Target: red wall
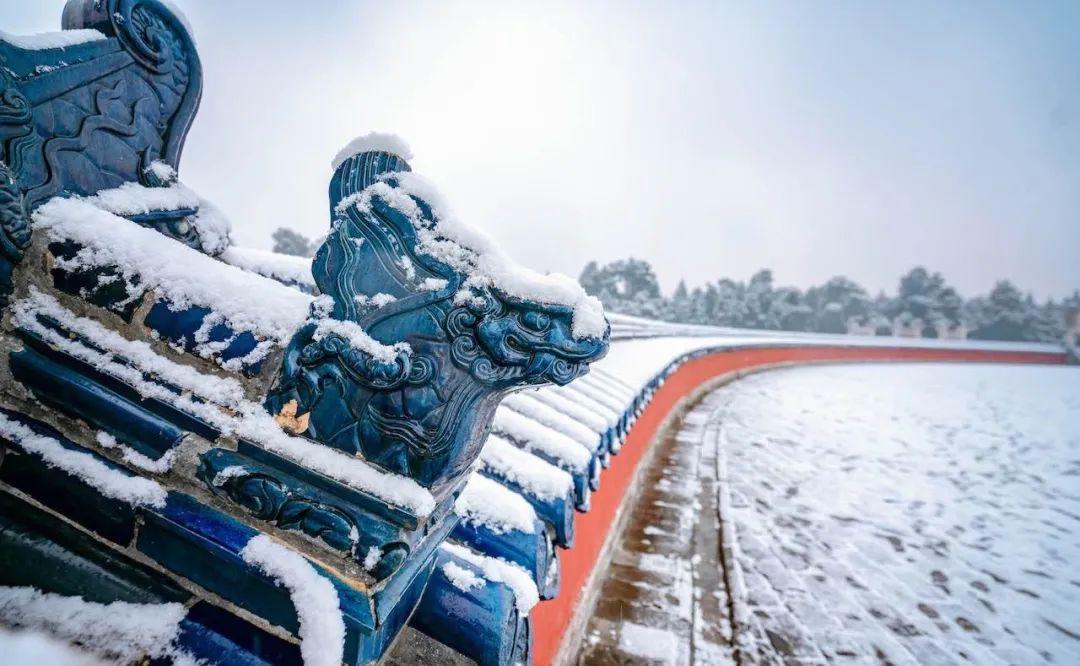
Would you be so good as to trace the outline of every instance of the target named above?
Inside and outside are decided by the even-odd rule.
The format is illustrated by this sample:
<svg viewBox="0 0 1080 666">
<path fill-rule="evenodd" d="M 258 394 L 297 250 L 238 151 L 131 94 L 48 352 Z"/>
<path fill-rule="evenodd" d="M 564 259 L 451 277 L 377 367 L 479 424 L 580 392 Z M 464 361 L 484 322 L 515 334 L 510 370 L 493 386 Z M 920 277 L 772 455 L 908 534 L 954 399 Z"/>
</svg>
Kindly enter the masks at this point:
<svg viewBox="0 0 1080 666">
<path fill-rule="evenodd" d="M 596 563 L 616 514 L 640 461 L 657 431 L 676 403 L 709 380 L 731 372 L 780 363 L 824 361 L 954 361 L 1061 364 L 1067 360 L 1064 353 L 894 348 L 809 347 L 805 348 L 762 348 L 722 351 L 688 361 L 671 374 L 658 390 L 630 431 L 618 455 L 612 457 L 610 466 L 603 474 L 600 490 L 593 494 L 591 511 L 576 516 L 574 548 L 560 551 L 561 592 L 555 599 L 541 602 L 532 611 L 534 664 L 545 666 L 552 663 L 568 628 L 588 577 Z"/>
</svg>

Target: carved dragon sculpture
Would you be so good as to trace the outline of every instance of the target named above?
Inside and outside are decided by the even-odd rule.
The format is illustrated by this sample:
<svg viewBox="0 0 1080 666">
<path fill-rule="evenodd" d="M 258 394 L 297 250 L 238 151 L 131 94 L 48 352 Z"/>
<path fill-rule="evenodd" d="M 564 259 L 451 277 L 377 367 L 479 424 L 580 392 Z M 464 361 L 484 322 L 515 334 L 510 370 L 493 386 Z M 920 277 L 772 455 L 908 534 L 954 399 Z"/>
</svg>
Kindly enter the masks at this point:
<svg viewBox="0 0 1080 666">
<path fill-rule="evenodd" d="M 438 227 L 438 213 L 427 201 L 401 187 L 400 174 L 410 174 L 408 163 L 389 152 L 355 154 L 337 168 L 329 189 L 333 230 L 317 255 L 313 271 L 328 309 L 318 311 L 290 343 L 266 406 L 309 438 L 360 456 L 388 470 L 408 475 L 436 492 L 453 484 L 474 460 L 501 396 L 516 388 L 550 382 L 566 384 L 606 352 L 606 333 L 574 337 L 572 308 L 513 296 L 492 283 L 479 284 L 468 268 L 441 259 L 421 241 Z M 85 196 L 133 182 L 152 188 L 172 185 L 159 166 L 174 172 L 202 93 L 202 67 L 185 24 L 159 0 L 69 0 L 62 19 L 65 30 L 95 30 L 86 41 L 59 48 L 28 48 L 0 38 L 0 307 L 12 289 L 11 277 L 30 241 L 30 213 L 54 196 Z M 199 250 L 208 251 L 189 223 L 199 211 L 184 208 L 125 216 Z M 350 324 L 394 351 L 373 355 L 326 322 Z"/>
<path fill-rule="evenodd" d="M 65 30 L 97 30 L 97 38 L 63 47 L 28 49 L 0 38 L 0 220 L 5 238 L 0 253 L 0 301 L 11 292 L 9 275 L 22 258 L 29 236 L 29 213 L 53 196 L 89 195 L 133 181 L 149 187 L 166 186 L 153 167 L 157 162 L 177 168 L 184 141 L 201 99 L 202 66 L 186 28 L 173 12 L 156 0 L 69 0 L 62 17 Z M 187 209 L 131 217 L 135 222 L 152 227 L 199 250 L 200 242 L 187 219 L 198 211 Z"/>
<path fill-rule="evenodd" d="M 346 621 L 345 663 L 370 663 L 385 650 L 417 604 L 438 557 L 436 550 L 458 522 L 453 507 L 502 396 L 514 389 L 551 382 L 565 385 L 606 352 L 609 333 L 597 301 L 581 328 L 577 297 L 553 296 L 563 288 L 531 291 L 516 281 L 503 282 L 474 259 L 493 256 L 446 233 L 441 212 L 415 188 L 408 164 L 390 151 L 358 152 L 335 169 L 330 191 L 332 229 L 312 267 L 321 295 L 285 350 L 264 405 L 296 433 L 412 478 L 430 490 L 416 502 L 400 502 L 395 492 L 420 490 L 404 479 L 383 479 L 394 492 L 378 494 L 369 483 L 352 484 L 309 462 L 314 446 L 287 455 L 267 443 L 281 436 L 261 413 L 252 420 L 270 427 L 224 432 L 211 410 L 186 409 L 215 402 L 208 394 L 193 399 L 159 370 L 177 359 L 189 370 L 219 372 L 210 359 L 194 353 L 140 366 L 121 349 L 99 348 L 69 327 L 74 320 L 115 329 L 120 315 L 122 337 L 143 334 L 178 353 L 202 333 L 215 341 L 248 339 L 280 354 L 280 338 L 256 339 L 257 332 L 231 329 L 206 301 L 179 306 L 148 288 L 129 295 L 116 265 L 93 266 L 81 273 L 62 263 L 80 250 L 79 243 L 39 237 L 31 248 L 31 215 L 53 197 L 89 197 L 104 190 L 179 187 L 175 170 L 201 95 L 201 66 L 187 25 L 165 0 L 67 0 L 62 26 L 84 33 L 47 35 L 42 39 L 0 37 L 0 313 L 5 314 L 4 378 L 22 387 L 5 393 L 4 413 L 46 429 L 82 421 L 73 440 L 55 429 L 48 435 L 130 479 L 150 473 L 142 464 L 109 462 L 119 443 L 133 451 L 160 454 L 155 483 L 168 490 L 163 506 L 120 507 L 94 493 L 84 508 L 84 485 L 48 465 L 4 480 L 43 501 L 43 509 L 85 524 L 77 539 L 115 539 L 108 573 L 143 564 L 126 561 L 136 549 L 162 573 L 188 582 L 285 630 L 294 608 L 272 580 L 243 559 L 241 547 L 261 532 L 292 543 L 329 579 L 340 582 L 341 617 Z M 222 251 L 199 221 L 210 208 L 193 194 L 160 209 L 111 211 L 212 256 Z M 504 598 L 493 606 L 468 609 L 494 640 L 528 654 L 528 619 L 492 585 L 479 594 Z M 24 307 L 39 286 L 44 294 L 82 300 L 67 323 L 36 312 L 32 320 L 71 345 L 61 348 L 5 312 L 13 290 Z M 262 394 L 274 370 L 259 362 L 236 371 L 246 397 Z M 545 531 L 499 536 L 549 554 Z M 335 455 L 333 463 L 352 466 L 363 477 L 371 470 Z M 168 393 L 177 403 L 146 398 Z M 27 390 L 40 402 L 27 408 Z M 104 361 L 97 366 L 78 353 Z"/>
<path fill-rule="evenodd" d="M 587 365 L 607 352 L 607 336 L 575 337 L 572 331 L 573 308 L 512 297 L 493 285 L 478 284 L 463 266 L 433 250 L 453 242 L 437 235 L 439 212 L 427 201 L 401 185 L 410 170 L 404 159 L 386 152 L 364 152 L 346 160 L 336 170 L 330 185 L 332 230 L 315 257 L 313 272 L 323 297 L 308 323 L 294 336 L 285 353 L 281 374 L 266 403 L 271 413 L 300 416 L 297 428 L 309 437 L 410 477 L 437 492 L 462 475 L 478 454 L 500 398 L 513 389 L 548 383 L 565 384 L 587 371 Z M 352 322 L 385 347 L 377 354 L 328 323 Z"/>
</svg>

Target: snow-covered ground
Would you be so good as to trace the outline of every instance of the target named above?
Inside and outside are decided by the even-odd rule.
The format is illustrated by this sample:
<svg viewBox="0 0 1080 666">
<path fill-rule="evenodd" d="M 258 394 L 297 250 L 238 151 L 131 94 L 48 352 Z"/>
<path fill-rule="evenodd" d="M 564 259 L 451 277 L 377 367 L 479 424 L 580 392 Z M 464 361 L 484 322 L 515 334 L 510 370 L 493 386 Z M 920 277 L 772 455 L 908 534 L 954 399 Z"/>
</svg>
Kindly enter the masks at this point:
<svg viewBox="0 0 1080 666">
<path fill-rule="evenodd" d="M 972 365 L 854 365 L 797 368 L 754 375 L 712 393 L 694 412 L 713 426 L 704 431 L 718 444 L 721 515 L 731 548 L 728 578 L 733 590 L 737 633 L 748 662 L 784 657 L 811 664 L 827 658 L 904 663 L 1080 663 L 1080 378 L 1076 368 Z"/>
<path fill-rule="evenodd" d="M 616 546 L 578 657 L 579 664 L 793 664 L 1080 664 L 1080 424 L 1080 370 L 1070 367 L 942 364 L 859 364 L 808 366 L 753 374 L 711 392 L 684 417 L 678 429 L 656 442 L 656 459 L 642 478 L 643 491 Z"/>
</svg>

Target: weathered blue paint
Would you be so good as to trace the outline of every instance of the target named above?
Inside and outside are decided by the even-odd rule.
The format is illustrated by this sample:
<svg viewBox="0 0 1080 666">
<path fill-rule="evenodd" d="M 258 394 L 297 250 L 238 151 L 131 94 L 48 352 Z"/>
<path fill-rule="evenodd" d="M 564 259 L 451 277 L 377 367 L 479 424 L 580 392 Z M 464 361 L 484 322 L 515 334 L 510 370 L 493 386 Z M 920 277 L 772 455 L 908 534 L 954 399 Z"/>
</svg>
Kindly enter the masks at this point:
<svg viewBox="0 0 1080 666">
<path fill-rule="evenodd" d="M 185 434 L 182 429 L 133 402 L 29 347 L 8 356 L 13 377 L 31 390 L 39 400 L 70 416 L 80 418 L 97 428 L 113 434 L 124 443 L 153 459 L 159 458 L 180 443 Z"/>
<path fill-rule="evenodd" d="M 574 500 L 572 490 L 565 497 L 547 498 L 540 498 L 513 480 L 493 469 L 484 468 L 482 474 L 497 481 L 502 485 L 519 494 L 533 507 L 539 517 L 552 531 L 554 543 L 563 548 L 569 548 L 573 546 L 574 528 Z"/>
<path fill-rule="evenodd" d="M 617 434 L 613 428 L 610 428 L 601 435 L 601 446 L 608 455 L 609 457 L 618 454 L 618 445 Z"/>
<path fill-rule="evenodd" d="M 31 333 L 21 330 L 21 337 L 27 347 L 80 376 L 80 381 L 92 382 L 111 394 L 121 397 L 131 404 L 142 408 L 160 417 L 182 430 L 194 433 L 211 440 L 216 439 L 220 433 L 213 427 L 201 420 L 155 398 L 149 398 L 141 395 L 130 386 L 112 376 L 100 371 L 77 358 L 54 349 Z M 81 337 L 48 318 L 37 316 L 38 322 L 76 342 L 85 343 Z M 151 378 L 143 378 L 147 381 L 152 381 L 159 386 L 176 394 L 180 393 L 179 389 Z M 130 443 L 135 448 L 141 450 L 147 446 L 140 441 Z M 155 449 L 145 453 L 156 458 L 159 454 Z"/>
<path fill-rule="evenodd" d="M 61 243 L 50 243 L 48 249 L 53 258 L 53 265 L 50 271 L 54 288 L 116 313 L 124 320 L 130 322 L 139 304 L 143 289 L 136 284 L 130 284 L 117 267 L 111 266 L 72 270 L 60 267 L 62 261 L 72 260 L 82 247 L 69 241 Z"/>
<path fill-rule="evenodd" d="M 196 334 L 203 326 L 206 318 L 213 313 L 209 308 L 194 306 L 186 308 L 176 308 L 163 299 L 154 303 L 144 320 L 144 324 L 157 333 L 164 339 L 190 352 L 195 352 L 197 347 Z M 221 362 L 226 362 L 236 359 L 241 359 L 254 351 L 259 342 L 250 331 L 233 331 L 226 323 L 216 323 L 209 328 L 205 342 L 216 343 L 228 343 L 224 348 L 213 353 L 212 358 Z M 262 365 L 261 360 L 252 363 L 242 364 L 242 371 L 249 376 L 257 375 Z"/>
<path fill-rule="evenodd" d="M 433 491 L 435 510 L 420 516 L 263 449 L 258 443 L 224 436 L 193 409 L 146 396 L 147 389 L 183 392 L 142 366 L 138 381 L 116 367 L 134 365 L 123 350 L 102 349 L 58 321 L 40 315 L 37 321 L 68 341 L 52 344 L 29 330 L 5 330 L 5 364 L 16 384 L 3 387 L 4 414 L 129 476 L 116 450 L 94 449 L 93 430 L 104 431 L 153 460 L 183 446 L 183 465 L 157 476 L 170 497 L 164 508 L 131 508 L 0 439 L 0 481 L 41 503 L 26 509 L 21 495 L 0 492 L 0 563 L 42 552 L 42 568 L 0 567 L 0 583 L 27 585 L 101 601 L 182 601 L 193 605 L 182 625 L 180 644 L 202 659 L 244 664 L 296 663 L 297 648 L 236 616 L 238 607 L 296 636 L 297 614 L 287 592 L 238 556 L 253 535 L 269 533 L 303 551 L 338 593 L 347 629 L 344 659 L 350 665 L 379 659 L 423 598 L 425 631 L 483 663 L 528 663 L 529 625 L 506 586 L 486 583 L 482 591 L 463 592 L 441 577 L 429 587 L 440 544 L 452 530 L 475 549 L 525 566 L 545 597 L 557 591 L 553 539 L 565 547 L 573 541 L 573 504 L 584 509 L 602 459 L 574 477 L 575 496 L 544 501 L 527 497 L 540 516 L 532 535 L 459 525 L 452 508 L 504 394 L 521 387 L 573 381 L 607 350 L 607 337 L 574 339 L 569 308 L 514 298 L 492 286 L 470 286 L 470 299 L 455 298 L 468 276 L 418 250 L 418 232 L 436 224 L 436 211 L 402 186 L 407 162 L 385 151 L 355 154 L 336 170 L 330 184 L 331 231 L 312 264 L 321 299 L 286 349 L 271 352 L 277 375 L 261 361 L 237 365 L 263 342 L 254 333 L 215 323 L 215 313 L 197 303 L 179 308 L 150 294 L 124 267 L 79 268 L 70 261 L 81 248 L 71 242 L 47 244 L 48 277 L 38 265 L 15 272 L 30 246 L 32 211 L 52 197 L 85 196 L 128 183 L 160 188 L 173 184 L 155 162 L 175 168 L 202 92 L 200 60 L 182 22 L 159 0 L 70 0 L 64 12 L 64 28 L 97 28 L 106 38 L 60 49 L 24 50 L 0 39 L 0 307 L 6 306 L 17 275 L 31 274 L 39 286 L 83 314 L 128 336 L 171 345 L 164 355 L 202 372 L 234 372 L 247 394 L 276 415 L 292 403 L 308 426 L 300 435 L 413 479 Z M 197 207 L 127 215 L 128 220 L 201 250 L 193 220 Z M 315 329 L 325 317 L 358 325 L 380 344 L 406 343 L 392 361 L 380 361 L 335 333 L 315 340 Z M 195 344 L 204 332 L 223 348 L 207 361 Z M 386 185 L 362 206 L 346 205 L 379 181 Z M 374 308 L 355 297 L 389 293 L 393 301 Z M 390 202 L 414 204 L 420 214 L 410 219 Z M 90 351 L 109 363 L 96 367 L 76 357 Z M 374 551 L 380 556 L 369 572 L 362 567 Z"/>
<path fill-rule="evenodd" d="M 11 168 L 5 162 L 0 150 L 0 307 L 7 306 L 8 298 L 14 287 L 13 278 L 14 269 L 21 262 L 30 243 L 31 231 L 29 212 L 22 192 Z M 3 112 L 0 105 L 0 126 L 2 126 Z"/>
<path fill-rule="evenodd" d="M 369 512 L 381 519 L 408 530 L 430 530 L 448 514 L 456 495 L 449 495 L 425 521 L 405 507 L 400 507 L 389 504 L 361 490 L 344 485 L 251 443 L 241 439 L 237 448 L 237 452 L 253 460 L 260 461 L 295 477 L 311 485 L 333 493 L 361 509 Z"/>
<path fill-rule="evenodd" d="M 177 168 L 186 134 L 197 110 L 202 90 L 201 65 L 192 42 L 180 21 L 157 0 L 74 0 L 64 10 L 63 28 L 95 28 L 108 38 L 62 48 L 24 50 L 0 38 L 0 293 L 10 294 L 10 272 L 20 260 L 29 239 L 28 213 L 52 196 L 89 195 L 133 181 L 149 186 L 163 185 L 148 167 L 156 160 Z M 199 248 L 192 226 L 182 221 L 196 211 L 176 211 L 170 220 L 166 211 L 137 221 Z"/>
<path fill-rule="evenodd" d="M 77 476 L 53 468 L 37 455 L 25 452 L 19 447 L 0 435 L 0 441 L 8 445 L 9 450 L 0 466 L 0 480 L 20 490 L 43 504 L 60 512 L 70 519 L 105 538 L 121 544 L 129 543 L 134 533 L 135 511 L 128 503 L 106 497 Z M 49 425 L 6 409 L 0 409 L 0 414 L 27 427 L 36 433 L 54 439 L 67 449 L 89 454 L 111 469 L 132 477 L 134 474 L 71 441 Z"/>
<path fill-rule="evenodd" d="M 192 595 L 158 572 L 92 539 L 88 539 L 74 527 L 18 498 L 0 492 L 0 585 L 34 587 L 45 592 L 106 604 L 118 601 L 143 604 L 188 603 Z M 211 663 L 241 664 L 245 666 L 301 664 L 298 646 L 268 633 L 221 608 L 205 602 L 196 602 L 182 621 L 178 647 Z"/>
<path fill-rule="evenodd" d="M 607 338 L 574 339 L 570 333 L 571 309 L 514 299 L 493 288 L 482 287 L 463 305 L 454 300 L 468 276 L 418 250 L 417 225 L 431 228 L 437 223 L 429 203 L 401 188 L 393 173 L 409 170 L 400 157 L 372 151 L 348 158 L 337 168 L 330 184 L 331 232 L 316 255 L 312 271 L 321 293 L 334 299 L 331 310 L 319 316 L 357 323 L 373 338 L 383 344 L 408 343 L 409 351 L 400 350 L 392 361 L 380 361 L 335 333 L 315 341 L 316 319 L 299 331 L 288 346 L 280 377 L 266 404 L 273 414 L 295 400 L 299 413 L 310 414 L 307 436 L 413 478 L 438 492 L 455 484 L 476 457 L 501 397 L 514 388 L 553 382 L 564 385 L 587 370 L 587 364 L 606 353 Z M 380 179 L 394 194 L 371 193 L 366 208 L 348 203 Z M 412 221 L 384 197 L 405 197 L 418 207 L 420 218 Z M 380 307 L 365 306 L 362 298 L 385 293 L 395 300 Z M 441 289 L 419 288 L 427 280 L 441 281 Z"/>
<path fill-rule="evenodd" d="M 135 603 L 187 602 L 191 595 L 173 582 L 146 566 L 133 560 L 102 542 L 87 538 L 79 529 L 17 497 L 0 492 L 0 585 L 17 586 L 33 586 L 43 591 L 68 596 L 79 596 L 90 601 L 109 603 L 117 600 Z"/>
<path fill-rule="evenodd" d="M 543 522 L 535 519 L 532 533 L 515 530 L 497 531 L 486 526 L 472 521 L 460 521 L 450 534 L 451 538 L 467 545 L 477 552 L 518 564 L 531 576 L 538 589 L 542 599 L 552 598 L 557 592 L 559 578 L 554 545 Z"/>
<path fill-rule="evenodd" d="M 272 579 L 244 562 L 239 553 L 257 531 L 181 493 L 171 493 L 163 510 L 143 509 L 144 523 L 136 539 L 136 549 L 169 570 L 193 581 L 223 598 L 294 634 L 300 629 L 290 595 Z M 377 626 L 371 600 L 364 592 L 311 562 L 317 571 L 329 580 L 336 590 L 346 628 L 346 663 L 363 663 L 382 654 L 376 650 L 385 642 L 384 631 L 394 636 L 401 626 Z"/>
<path fill-rule="evenodd" d="M 599 489 L 601 473 L 603 466 L 601 462 L 599 452 L 594 452 L 589 463 L 589 480 L 588 480 L 590 489 L 595 492 Z"/>
<path fill-rule="evenodd" d="M 299 647 L 264 631 L 226 611 L 206 602 L 199 602 L 192 607 L 180 625 L 180 634 L 177 640 L 178 647 L 212 664 L 224 664 L 242 666 L 299 666 L 303 663 Z"/>
<path fill-rule="evenodd" d="M 407 587 L 402 581 L 410 576 L 409 572 L 416 563 L 424 562 L 442 539 L 455 525 L 457 518 L 451 511 L 459 491 L 455 491 L 443 498 L 431 515 L 420 517 L 401 507 L 395 507 L 354 488 L 348 487 L 241 439 L 236 454 L 227 455 L 213 451 L 202 457 L 202 466 L 209 468 L 199 474 L 210 486 L 214 482 L 209 469 L 220 470 L 227 459 L 256 473 L 262 470 L 270 484 L 280 489 L 274 493 L 281 502 L 296 498 L 303 504 L 315 500 L 349 517 L 359 532 L 357 544 L 349 550 L 349 555 L 359 561 L 365 560 L 372 547 L 380 552 L 380 563 L 371 573 L 379 582 L 374 593 L 381 598 L 391 599 Z M 262 502 L 260 491 L 269 487 L 258 484 L 243 484 L 235 488 L 230 499 L 249 509 L 258 502 Z M 304 529 L 287 521 L 286 529 Z"/>
<path fill-rule="evenodd" d="M 452 563 L 483 580 L 483 574 L 471 564 L 440 549 L 436 560 L 435 571 L 415 613 L 410 621 L 410 625 L 471 659 L 481 666 L 530 663 L 530 629 L 528 617 L 518 612 L 513 592 L 501 583 L 485 582 L 482 586 L 463 590 L 449 580 L 444 571 L 445 564 Z"/>
<path fill-rule="evenodd" d="M 212 449 L 201 456 L 197 474 L 210 490 L 246 508 L 253 517 L 275 524 L 278 528 L 301 532 L 362 563 L 373 548 L 379 553 L 378 563 L 369 573 L 379 582 L 399 570 L 423 536 L 419 530 L 396 529 L 393 523 L 365 511 L 362 505 L 350 502 L 339 494 L 310 485 L 283 471 L 237 453 L 220 449 Z"/>
</svg>

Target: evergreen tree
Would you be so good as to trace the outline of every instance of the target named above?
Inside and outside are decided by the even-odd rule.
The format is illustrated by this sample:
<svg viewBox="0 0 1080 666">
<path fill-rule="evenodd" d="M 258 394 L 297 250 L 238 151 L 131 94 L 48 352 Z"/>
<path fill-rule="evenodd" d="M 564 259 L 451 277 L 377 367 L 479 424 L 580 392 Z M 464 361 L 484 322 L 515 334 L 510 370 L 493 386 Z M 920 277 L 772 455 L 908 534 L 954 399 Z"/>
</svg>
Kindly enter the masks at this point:
<svg viewBox="0 0 1080 666">
<path fill-rule="evenodd" d="M 665 310 L 668 319 L 675 322 L 688 322 L 692 320 L 693 312 L 691 298 L 684 280 L 680 280 Z"/>
<path fill-rule="evenodd" d="M 813 310 L 805 301 L 803 294 L 795 287 L 781 287 L 774 292 L 771 310 L 772 309 L 780 330 L 795 331 L 810 331 L 813 320 Z"/>
<path fill-rule="evenodd" d="M 775 287 L 773 273 L 767 269 L 758 270 L 746 283 L 726 278 L 691 289 L 681 279 L 669 299 L 661 295 L 657 276 L 648 262 L 631 258 L 600 265 L 593 260 L 584 267 L 580 281 L 588 293 L 598 296 L 611 311 L 671 321 L 741 328 L 841 333 L 858 331 L 891 336 L 898 325 L 909 333 L 929 337 L 962 335 L 965 328 L 972 338 L 1025 341 L 1060 341 L 1065 332 L 1068 312 L 1080 312 L 1080 289 L 1061 302 L 1050 300 L 1040 304 L 1007 281 L 999 282 L 990 294 L 965 301 L 939 274 L 918 266 L 901 277 L 896 298 L 881 292 L 873 299 L 858 283 L 839 275 L 804 292 L 794 287 Z M 308 240 L 284 228 L 275 233 L 275 249 L 279 252 L 278 242 L 310 251 Z"/>
<path fill-rule="evenodd" d="M 695 287 L 691 292 L 689 296 L 689 315 L 687 319 L 683 320 L 678 320 L 688 323 L 695 323 L 699 324 L 704 323 L 701 314 L 704 310 L 703 300 L 704 298 L 704 290 L 700 287 Z"/>
<path fill-rule="evenodd" d="M 754 274 L 745 288 L 744 297 L 744 317 L 740 325 L 747 328 L 764 329 L 770 329 L 774 330 L 779 328 L 779 322 L 772 308 L 774 295 L 773 290 L 773 276 L 771 270 L 763 269 Z"/>
<path fill-rule="evenodd" d="M 970 337 L 976 339 L 1012 341 L 1036 340 L 1035 324 L 1036 315 L 1030 303 L 1019 290 L 1010 281 L 1004 280 L 997 283 L 986 299 L 977 299 L 970 312 L 974 320 Z"/>
<path fill-rule="evenodd" d="M 837 276 L 830 279 L 820 286 L 811 288 L 807 293 L 807 301 L 813 309 L 815 316 L 814 329 L 819 332 L 828 333 L 846 333 L 851 325 L 868 326 L 873 314 L 872 305 L 868 294 L 860 285 L 842 276 Z"/>
<path fill-rule="evenodd" d="M 747 316 L 747 310 L 745 300 L 745 288 L 743 284 L 726 278 L 718 281 L 715 287 L 710 284 L 706 285 L 706 296 L 709 302 L 708 317 L 703 323 L 711 323 L 716 325 L 734 327 L 744 327 Z"/>
<path fill-rule="evenodd" d="M 945 287 L 938 293 L 938 305 L 942 323 L 951 331 L 964 325 L 963 316 L 964 299 L 951 287 Z"/>
<path fill-rule="evenodd" d="M 905 324 L 914 324 L 917 320 L 924 329 L 935 325 L 942 317 L 942 307 L 941 300 L 942 292 L 946 288 L 945 281 L 941 273 L 931 273 L 922 267 L 916 267 L 901 277 L 897 298 L 894 304 L 897 309 L 894 315 Z"/>
<path fill-rule="evenodd" d="M 650 264 L 645 261 L 631 258 L 624 260 L 617 260 L 601 267 L 594 262 L 587 264 L 579 280 L 586 292 L 598 297 L 606 307 L 628 314 L 656 317 L 662 310 L 662 306 L 659 283 Z"/>
</svg>

